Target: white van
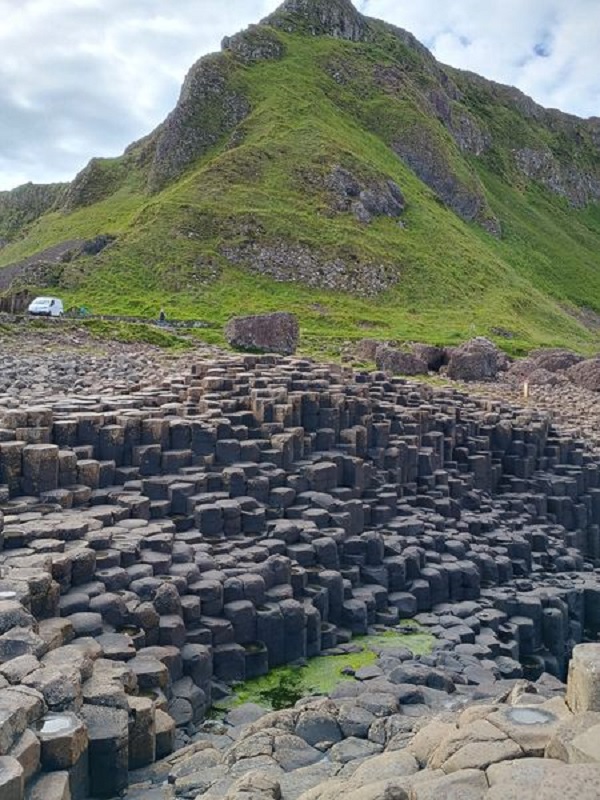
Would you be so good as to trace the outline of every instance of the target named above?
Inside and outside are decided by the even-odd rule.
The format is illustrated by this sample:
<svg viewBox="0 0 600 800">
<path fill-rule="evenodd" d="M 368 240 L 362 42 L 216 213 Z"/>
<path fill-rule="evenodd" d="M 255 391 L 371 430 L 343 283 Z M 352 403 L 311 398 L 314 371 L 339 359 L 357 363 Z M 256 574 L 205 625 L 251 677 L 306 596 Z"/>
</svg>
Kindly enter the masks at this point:
<svg viewBox="0 0 600 800">
<path fill-rule="evenodd" d="M 38 316 L 59 317 L 63 315 L 64 311 L 63 303 L 61 299 L 50 297 L 38 297 L 32 301 L 28 307 L 28 313 L 34 315 Z"/>
</svg>

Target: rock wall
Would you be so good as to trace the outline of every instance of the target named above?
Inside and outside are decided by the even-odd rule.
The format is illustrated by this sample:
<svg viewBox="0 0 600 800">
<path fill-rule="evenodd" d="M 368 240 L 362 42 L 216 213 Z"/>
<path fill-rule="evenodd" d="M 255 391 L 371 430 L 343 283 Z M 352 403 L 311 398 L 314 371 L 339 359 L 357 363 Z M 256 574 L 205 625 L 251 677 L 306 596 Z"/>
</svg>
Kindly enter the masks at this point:
<svg viewBox="0 0 600 800">
<path fill-rule="evenodd" d="M 373 627 L 415 617 L 440 637 L 442 663 L 455 651 L 464 659 L 456 673 L 477 684 L 482 671 L 494 679 L 551 674 L 564 678 L 572 646 L 600 632 L 598 564 L 600 559 L 600 463 L 585 447 L 552 429 L 547 418 L 489 401 L 478 402 L 452 389 L 436 391 L 377 373 L 357 373 L 296 359 L 225 355 L 201 362 L 156 386 L 115 387 L 98 395 L 40 396 L 38 406 L 18 407 L 10 397 L 1 397 L 0 475 L 3 521 L 0 548 L 0 750 L 23 785 L 48 777 L 69 783 L 72 796 L 112 797 L 127 785 L 127 768 L 148 764 L 174 747 L 175 726 L 191 732 L 229 685 L 340 646 Z M 47 738 L 69 754 L 56 760 Z"/>
</svg>

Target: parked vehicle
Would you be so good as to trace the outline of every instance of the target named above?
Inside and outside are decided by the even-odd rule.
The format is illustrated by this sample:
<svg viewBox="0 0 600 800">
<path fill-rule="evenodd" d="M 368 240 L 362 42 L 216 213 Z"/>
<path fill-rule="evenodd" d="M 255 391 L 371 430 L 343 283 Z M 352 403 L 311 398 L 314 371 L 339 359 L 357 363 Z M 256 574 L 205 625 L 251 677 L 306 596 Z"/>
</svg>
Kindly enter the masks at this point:
<svg viewBox="0 0 600 800">
<path fill-rule="evenodd" d="M 59 298 L 47 297 L 38 297 L 32 301 L 28 307 L 28 313 L 36 316 L 59 317 L 63 315 L 64 311 L 63 302 Z"/>
</svg>

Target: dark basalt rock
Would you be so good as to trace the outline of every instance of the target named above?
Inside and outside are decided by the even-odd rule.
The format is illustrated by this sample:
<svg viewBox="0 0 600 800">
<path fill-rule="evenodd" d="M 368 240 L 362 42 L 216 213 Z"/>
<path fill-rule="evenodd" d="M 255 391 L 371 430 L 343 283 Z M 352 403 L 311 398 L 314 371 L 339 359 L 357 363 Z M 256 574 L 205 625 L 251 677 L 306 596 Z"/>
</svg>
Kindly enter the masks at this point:
<svg viewBox="0 0 600 800">
<path fill-rule="evenodd" d="M 375 359 L 378 368 L 387 372 L 394 374 L 411 376 L 428 374 L 428 366 L 426 361 L 413 353 L 392 348 L 384 344 L 376 350 Z"/>
<path fill-rule="evenodd" d="M 276 33 L 262 26 L 253 25 L 246 30 L 230 37 L 225 37 L 222 42 L 222 50 L 231 52 L 238 60 L 247 65 L 261 61 L 281 59 L 285 54 L 285 46 Z"/>
<path fill-rule="evenodd" d="M 368 224 L 376 217 L 385 216 L 396 219 L 400 217 L 406 208 L 406 201 L 399 186 L 392 180 L 383 180 L 360 181 L 349 171 L 337 165 L 326 180 L 326 187 L 332 193 L 334 208 L 341 212 L 352 212 L 359 221 Z"/>
<path fill-rule="evenodd" d="M 362 372 L 273 355 L 241 355 L 212 351 L 170 377 L 156 365 L 155 380 L 124 384 L 121 371 L 99 379 L 94 365 L 84 361 L 97 392 L 85 381 L 66 390 L 38 389 L 26 395 L 1 394 L 0 630 L 0 752 L 16 759 L 40 725 L 59 726 L 71 787 L 91 781 L 90 791 L 71 796 L 114 796 L 127 786 L 127 766 L 149 765 L 177 742 L 195 746 L 188 753 L 144 773 L 143 785 L 168 782 L 181 797 L 217 785 L 233 762 L 292 773 L 295 789 L 314 777 L 301 769 L 322 770 L 382 751 L 403 749 L 424 717 L 455 712 L 474 699 L 497 705 L 521 677 L 538 681 L 544 697 L 564 678 L 573 646 L 600 633 L 600 463 L 597 455 L 553 426 L 548 416 L 493 400 L 477 400 L 452 387 L 437 389 L 379 372 Z M 357 670 L 327 698 L 302 698 L 305 689 L 288 676 L 271 701 L 297 704 L 278 717 L 262 715 L 243 732 L 223 728 L 217 752 L 214 726 L 202 726 L 208 709 L 226 695 L 228 685 L 325 652 L 344 657 L 360 647 L 350 637 L 392 626 L 406 633 L 408 617 L 427 628 L 437 639 L 429 655 L 416 657 L 403 647 L 381 645 L 377 665 Z M 85 723 L 88 737 L 63 736 L 58 716 L 68 714 Z M 474 340 L 465 350 L 491 350 L 487 340 Z M 34 764 L 24 783 L 37 787 Z"/>
<path fill-rule="evenodd" d="M 451 379 L 469 381 L 490 380 L 496 378 L 501 364 L 502 353 L 492 342 L 482 337 L 478 337 L 454 349 L 450 355 L 447 373 Z"/>
<path fill-rule="evenodd" d="M 235 318 L 228 323 L 225 332 L 226 339 L 230 345 L 237 348 L 260 352 L 269 352 L 285 354 L 293 354 L 297 348 L 299 337 L 299 327 L 297 319 L 294 315 L 285 313 L 272 314 Z"/>
<path fill-rule="evenodd" d="M 360 14 L 349 0 L 287 0 L 271 15 L 262 22 L 273 27 L 278 27 L 289 32 L 308 32 L 314 35 L 326 35 L 357 42 L 365 40 L 369 33 L 369 24 L 367 19 Z"/>
<path fill-rule="evenodd" d="M 168 183 L 176 179 L 210 148 L 246 118 L 250 111 L 249 100 L 232 87 L 230 79 L 235 65 L 224 53 L 202 58 L 192 67 L 186 78 L 176 107 L 156 132 L 153 161 L 150 170 L 148 186 L 153 191 L 158 191 Z"/>
</svg>

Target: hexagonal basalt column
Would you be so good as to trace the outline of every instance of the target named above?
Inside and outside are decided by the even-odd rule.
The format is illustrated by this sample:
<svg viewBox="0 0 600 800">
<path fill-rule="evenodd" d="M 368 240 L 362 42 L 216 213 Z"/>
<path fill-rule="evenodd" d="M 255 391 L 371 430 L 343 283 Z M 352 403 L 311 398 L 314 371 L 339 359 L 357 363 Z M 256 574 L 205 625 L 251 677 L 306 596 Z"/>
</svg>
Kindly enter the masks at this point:
<svg viewBox="0 0 600 800">
<path fill-rule="evenodd" d="M 44 492 L 52 491 L 58 488 L 59 462 L 59 449 L 57 445 L 43 444 L 37 445 L 27 445 L 23 450 L 23 466 L 22 489 L 25 494 L 37 496 Z"/>
<path fill-rule="evenodd" d="M 23 800 L 24 788 L 24 776 L 23 769 L 19 762 L 14 758 L 10 757 L 0 757 L 0 797 L 4 800 Z"/>
<path fill-rule="evenodd" d="M 582 713 L 588 711 L 600 712 L 600 644 L 581 644 L 574 648 L 569 669 L 567 696 L 567 703 L 574 713 Z"/>
<path fill-rule="evenodd" d="M 124 710 L 98 706 L 85 705 L 82 710 L 82 715 L 88 727 L 89 739 L 90 773 L 90 795 L 100 798 L 110 798 L 120 794 L 128 785 L 128 713 Z"/>
</svg>

